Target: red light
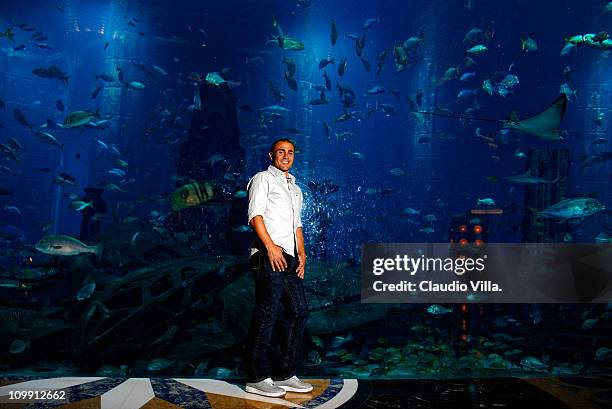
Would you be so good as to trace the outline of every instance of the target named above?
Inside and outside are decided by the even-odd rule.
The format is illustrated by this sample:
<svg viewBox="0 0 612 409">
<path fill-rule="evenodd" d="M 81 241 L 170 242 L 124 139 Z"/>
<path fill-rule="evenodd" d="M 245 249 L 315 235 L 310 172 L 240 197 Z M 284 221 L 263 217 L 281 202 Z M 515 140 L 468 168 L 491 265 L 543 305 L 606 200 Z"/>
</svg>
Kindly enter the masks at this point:
<svg viewBox="0 0 612 409">
<path fill-rule="evenodd" d="M 466 313 L 467 311 L 467 304 L 462 304 L 461 307 L 461 311 L 462 313 Z"/>
<path fill-rule="evenodd" d="M 468 240 L 464 238 L 461 238 L 459 242 L 460 245 L 464 246 L 468 244 Z"/>
<path fill-rule="evenodd" d="M 461 341 L 467 341 L 468 339 L 468 338 L 467 334 L 461 334 L 460 337 Z"/>
<path fill-rule="evenodd" d="M 465 225 L 461 225 L 459 228 L 459 231 L 463 233 L 467 231 L 467 227 Z"/>
<path fill-rule="evenodd" d="M 476 246 L 480 246 L 483 245 L 484 242 L 482 240 L 478 239 L 477 238 L 474 242 Z"/>
<path fill-rule="evenodd" d="M 483 229 L 482 226 L 478 225 L 476 225 L 475 227 L 474 225 L 473 231 L 474 229 L 474 233 L 478 234 L 482 233 Z"/>
</svg>

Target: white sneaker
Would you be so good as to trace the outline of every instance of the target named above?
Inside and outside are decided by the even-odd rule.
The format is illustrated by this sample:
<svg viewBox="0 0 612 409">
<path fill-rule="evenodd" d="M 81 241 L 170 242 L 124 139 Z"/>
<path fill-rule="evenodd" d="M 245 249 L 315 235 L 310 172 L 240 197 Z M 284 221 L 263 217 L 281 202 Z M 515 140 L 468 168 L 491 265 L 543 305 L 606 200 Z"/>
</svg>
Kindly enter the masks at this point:
<svg viewBox="0 0 612 409">
<path fill-rule="evenodd" d="M 257 394 L 270 397 L 281 397 L 286 394 L 285 390 L 275 385 L 275 384 L 271 378 L 267 378 L 257 383 L 247 383 L 245 388 L 245 392 Z"/>
<path fill-rule="evenodd" d="M 313 386 L 309 383 L 303 382 L 295 375 L 290 378 L 282 381 L 274 381 L 274 385 L 286 391 L 292 392 L 305 393 L 309 392 L 313 390 Z"/>
</svg>

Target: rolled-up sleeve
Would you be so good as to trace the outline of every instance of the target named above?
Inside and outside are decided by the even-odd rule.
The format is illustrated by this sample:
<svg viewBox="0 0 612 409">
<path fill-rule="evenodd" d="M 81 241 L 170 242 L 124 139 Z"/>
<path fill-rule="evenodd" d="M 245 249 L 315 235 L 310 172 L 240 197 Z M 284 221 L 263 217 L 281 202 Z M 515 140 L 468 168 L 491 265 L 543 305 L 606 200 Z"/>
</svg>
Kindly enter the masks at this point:
<svg viewBox="0 0 612 409">
<path fill-rule="evenodd" d="M 253 217 L 259 215 L 263 217 L 266 209 L 267 199 L 269 188 L 269 184 L 263 173 L 259 173 L 252 178 L 247 185 L 248 195 L 248 214 L 247 223 L 249 224 Z"/>
</svg>

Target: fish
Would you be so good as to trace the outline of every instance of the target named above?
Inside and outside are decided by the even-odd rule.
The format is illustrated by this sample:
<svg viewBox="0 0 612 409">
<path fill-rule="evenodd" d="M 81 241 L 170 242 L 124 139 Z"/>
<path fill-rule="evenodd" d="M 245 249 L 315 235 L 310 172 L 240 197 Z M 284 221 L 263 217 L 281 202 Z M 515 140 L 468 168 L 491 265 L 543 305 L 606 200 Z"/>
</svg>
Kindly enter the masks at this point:
<svg viewBox="0 0 612 409">
<path fill-rule="evenodd" d="M 101 73 L 99 74 L 94 74 L 94 76 L 96 80 L 100 79 L 106 82 L 113 82 L 114 80 L 114 78 L 110 75 L 105 73 Z"/>
<path fill-rule="evenodd" d="M 157 73 L 161 75 L 166 76 L 168 75 L 167 71 L 160 67 L 156 65 L 152 65 L 152 69 Z"/>
<path fill-rule="evenodd" d="M 337 348 L 345 344 L 354 340 L 352 333 L 347 334 L 349 335 L 343 336 L 335 336 L 331 341 L 329 345 L 329 348 Z"/>
<path fill-rule="evenodd" d="M 583 330 L 588 330 L 592 328 L 599 320 L 598 318 L 590 318 L 592 319 L 587 319 L 583 322 L 582 327 Z"/>
<path fill-rule="evenodd" d="M 2 32 L 0 32 L 0 38 L 5 37 L 10 40 L 13 41 L 14 41 L 14 36 L 13 27 L 9 27 L 9 28 Z"/>
<path fill-rule="evenodd" d="M 419 44 L 424 42 L 424 39 L 419 37 L 413 36 L 407 39 L 402 45 L 405 50 L 409 50 L 414 48 Z"/>
<path fill-rule="evenodd" d="M 452 310 L 438 304 L 432 304 L 427 308 L 427 312 L 434 315 L 441 315 L 445 314 L 453 312 L 452 311 Z"/>
<path fill-rule="evenodd" d="M 515 175 L 502 178 L 511 182 L 522 184 L 536 184 L 557 183 L 559 179 L 553 180 L 549 180 L 544 178 L 533 176 L 527 173 L 519 175 Z"/>
<path fill-rule="evenodd" d="M 409 208 L 405 208 L 402 212 L 402 215 L 409 216 L 420 215 L 421 211 L 408 207 Z"/>
<path fill-rule="evenodd" d="M 320 69 L 322 69 L 326 67 L 327 65 L 335 63 L 334 62 L 334 58 L 328 56 L 320 61 L 318 67 Z"/>
<path fill-rule="evenodd" d="M 381 94 L 385 92 L 385 89 L 381 86 L 380 86 L 377 85 L 366 91 L 366 94 L 372 95 L 376 95 Z"/>
<path fill-rule="evenodd" d="M 56 79 L 60 80 L 68 84 L 70 76 L 69 76 L 56 66 L 52 64 L 48 69 L 42 68 L 37 68 L 32 71 L 33 74 L 43 78 Z M 36 45 L 39 47 L 42 45 L 38 44 Z"/>
<path fill-rule="evenodd" d="M 361 160 L 365 160 L 365 158 L 363 154 L 359 152 L 355 152 L 350 150 L 347 152 L 352 155 Z"/>
<path fill-rule="evenodd" d="M 377 68 L 376 75 L 378 76 L 381 72 L 386 58 L 387 52 L 388 51 L 384 50 L 378 53 L 376 57 Z"/>
<path fill-rule="evenodd" d="M 604 31 L 594 34 L 588 33 L 590 34 L 577 35 L 566 38 L 566 42 L 575 46 L 583 45 L 592 48 L 600 50 L 605 51 L 612 49 L 612 41 L 608 33 Z M 562 54 L 563 56 L 563 49 Z"/>
<path fill-rule="evenodd" d="M 121 169 L 115 168 L 113 169 L 112 169 L 105 173 L 107 173 L 117 176 L 121 178 L 124 178 L 126 175 L 125 171 Z"/>
<path fill-rule="evenodd" d="M 171 198 L 172 208 L 175 211 L 181 210 L 186 208 L 198 206 L 212 199 L 214 195 L 213 185 L 208 182 L 196 182 L 194 181 L 177 189 L 173 194 Z"/>
<path fill-rule="evenodd" d="M 477 55 L 482 54 L 488 51 L 488 49 L 485 45 L 481 44 L 479 44 L 472 47 L 465 51 L 465 53 L 475 54 Z"/>
<path fill-rule="evenodd" d="M 462 99 L 472 97 L 477 95 L 478 91 L 478 89 L 463 89 L 457 94 L 457 98 L 460 99 Z"/>
<path fill-rule="evenodd" d="M 87 299 L 90 298 L 94 291 L 96 287 L 96 282 L 92 282 L 85 285 L 77 292 L 76 297 L 77 301 L 82 301 Z"/>
<path fill-rule="evenodd" d="M 477 199 L 477 206 L 483 205 L 488 206 L 495 206 L 496 204 L 493 198 L 485 198 L 483 199 Z"/>
<path fill-rule="evenodd" d="M 40 140 L 40 141 L 50 145 L 57 146 L 61 147 L 62 149 L 64 145 L 60 142 L 51 134 L 47 132 L 42 131 L 38 131 L 34 133 L 35 137 Z"/>
<path fill-rule="evenodd" d="M 574 48 L 576 48 L 576 45 L 570 43 L 566 43 L 560 52 L 560 56 L 564 56 L 569 55 Z"/>
<path fill-rule="evenodd" d="M 560 124 L 567 108 L 568 99 L 566 94 L 561 94 L 556 100 L 543 111 L 531 117 L 519 121 L 516 111 L 512 111 L 509 119 L 504 122 L 503 128 L 512 128 L 545 139 L 554 140 L 558 140 L 562 139 L 560 128 Z"/>
<path fill-rule="evenodd" d="M 612 357 L 612 349 L 607 347 L 600 347 L 595 353 L 595 359 L 598 360 L 603 360 Z"/>
<path fill-rule="evenodd" d="M 493 86 L 490 80 L 489 79 L 485 79 L 487 80 L 484 80 L 481 88 L 490 95 L 492 96 L 493 94 Z"/>
<path fill-rule="evenodd" d="M 147 86 L 141 82 L 137 81 L 133 81 L 129 82 L 124 82 L 124 83 L 126 86 L 126 88 L 139 89 L 143 89 Z"/>
<path fill-rule="evenodd" d="M 55 184 L 67 186 L 77 186 L 78 184 L 75 178 L 72 176 L 66 173 L 59 173 L 61 174 L 54 178 L 53 183 Z"/>
<path fill-rule="evenodd" d="M 537 44 L 533 39 L 529 37 L 524 37 L 526 38 L 521 38 L 521 50 L 525 52 L 535 51 L 538 49 Z"/>
<path fill-rule="evenodd" d="M 367 58 L 363 57 L 360 58 L 360 59 L 364 68 L 366 71 L 370 71 L 371 69 L 371 64 Z"/>
<path fill-rule="evenodd" d="M 429 214 L 424 216 L 424 220 L 426 220 L 428 222 L 432 223 L 438 220 L 436 216 L 432 214 Z"/>
<path fill-rule="evenodd" d="M 546 370 L 549 368 L 542 361 L 537 358 L 530 356 L 529 357 L 525 357 L 521 359 L 520 364 L 523 369 L 527 369 L 531 370 L 540 371 Z"/>
<path fill-rule="evenodd" d="M 387 116 L 397 116 L 397 114 L 394 106 L 390 104 L 381 103 L 379 104 L 378 105 L 381 110 L 382 110 L 386 117 Z"/>
<path fill-rule="evenodd" d="M 23 352 L 26 348 L 30 347 L 30 342 L 24 342 L 23 340 L 17 339 L 16 338 L 9 346 L 9 353 L 14 354 L 19 354 Z"/>
<path fill-rule="evenodd" d="M 40 252 L 45 254 L 57 256 L 72 256 L 82 254 L 94 254 L 99 258 L 101 258 L 103 249 L 103 241 L 94 246 L 89 246 L 75 238 L 65 235 L 48 235 L 39 240 L 35 245 L 35 249 Z"/>
<path fill-rule="evenodd" d="M 91 99 L 95 99 L 99 94 L 100 92 L 103 88 L 103 86 L 99 85 L 92 91 L 91 95 Z"/>
<path fill-rule="evenodd" d="M 294 51 L 301 51 L 305 49 L 305 46 L 303 42 L 295 38 L 287 36 L 282 35 L 276 36 L 272 35 L 272 40 L 268 40 L 267 44 L 268 42 L 274 42 L 278 44 L 280 48 L 287 50 Z"/>
<path fill-rule="evenodd" d="M 147 364 L 147 370 L 151 371 L 152 372 L 157 372 L 162 370 L 168 367 L 173 363 L 167 359 L 163 358 L 157 358 Z"/>
<path fill-rule="evenodd" d="M 21 214 L 21 210 L 17 207 L 15 206 L 11 206 L 5 205 L 3 210 L 8 213 L 14 214 L 15 215 L 19 215 Z"/>
<path fill-rule="evenodd" d="M 329 77 L 326 73 L 326 71 L 324 71 L 323 75 L 325 82 L 325 86 L 329 92 L 330 91 L 332 90 L 332 86 L 331 81 Z"/>
<path fill-rule="evenodd" d="M 283 58 L 283 62 L 286 66 L 287 68 L 287 72 L 290 77 L 292 77 L 295 75 L 296 71 L 296 65 L 294 60 L 290 58 Z"/>
<path fill-rule="evenodd" d="M 358 57 L 362 57 L 363 51 L 363 49 L 366 43 L 365 32 L 363 32 L 361 36 L 357 38 L 357 39 L 355 43 L 356 53 Z"/>
<path fill-rule="evenodd" d="M 62 125 L 66 128 L 70 128 L 77 127 L 84 125 L 88 123 L 95 117 L 100 118 L 100 112 L 99 114 L 100 109 L 98 108 L 95 112 L 83 111 L 75 111 L 69 114 L 64 120 Z"/>
<path fill-rule="evenodd" d="M 605 206 L 597 200 L 593 198 L 583 197 L 578 198 L 566 199 L 552 205 L 543 210 L 538 212 L 536 218 L 548 218 L 561 219 L 559 223 L 569 219 L 582 218 L 607 210 Z"/>
<path fill-rule="evenodd" d="M 329 139 L 330 135 L 331 127 L 324 121 L 323 124 L 324 130 L 326 134 L 326 135 Z"/>
<path fill-rule="evenodd" d="M 331 23 L 331 31 L 330 35 L 331 45 L 334 46 L 335 46 L 336 43 L 339 35 L 338 34 L 337 28 L 336 25 L 335 20 L 332 20 Z"/>
<path fill-rule="evenodd" d="M 72 210 L 77 211 L 81 211 L 87 208 L 88 207 L 93 208 L 92 202 L 85 202 L 80 200 L 76 200 L 72 202 L 71 203 L 69 207 Z"/>
<path fill-rule="evenodd" d="M 465 35 L 463 41 L 465 43 L 473 42 L 477 40 L 480 35 L 482 35 L 485 31 L 482 29 L 476 27 L 469 30 Z"/>
<path fill-rule="evenodd" d="M 365 21 L 362 30 L 365 31 L 370 30 L 372 26 L 376 23 L 380 23 L 380 19 L 378 18 L 370 18 Z"/>
<path fill-rule="evenodd" d="M 404 70 L 409 63 L 408 56 L 407 52 L 402 45 L 396 45 L 393 50 L 394 55 L 395 65 L 396 72 L 400 72 Z"/>
<path fill-rule="evenodd" d="M 24 146 L 16 139 L 17 138 L 12 137 L 10 139 L 9 137 L 8 143 L 13 149 L 17 150 L 25 150 Z"/>
<path fill-rule="evenodd" d="M 288 72 L 285 72 L 285 78 L 287 82 L 288 87 L 292 90 L 295 91 L 297 91 L 297 82 L 294 78 L 290 76 Z"/>
<path fill-rule="evenodd" d="M 291 110 L 281 106 L 277 105 L 269 105 L 271 106 L 267 106 L 260 109 L 260 111 L 266 112 L 271 111 L 290 112 L 291 112 Z"/>
<path fill-rule="evenodd" d="M 134 60 L 131 60 L 132 65 L 142 72 L 148 75 L 153 78 L 155 78 L 155 73 L 146 65 L 142 63 L 140 63 Z"/>
<path fill-rule="evenodd" d="M 323 92 L 321 92 L 319 98 L 310 100 L 308 103 L 310 105 L 317 105 L 328 104 L 329 102 L 326 98 L 326 94 Z"/>
<path fill-rule="evenodd" d="M 286 97 L 272 82 L 270 79 L 269 84 L 268 91 L 270 95 L 272 95 L 277 102 L 282 102 Z"/>
<path fill-rule="evenodd" d="M 475 77 L 476 75 L 476 73 L 472 71 L 468 72 L 463 73 L 459 79 L 461 81 L 466 81 Z"/>
<path fill-rule="evenodd" d="M 226 160 L 224 156 L 220 154 L 217 154 L 213 155 L 206 160 L 205 163 L 210 163 L 212 168 L 214 168 L 215 163 L 220 162 L 225 162 L 225 160 Z"/>
<path fill-rule="evenodd" d="M 265 62 L 264 58 L 260 56 L 256 56 L 252 57 L 245 56 L 245 64 L 247 65 L 251 65 L 264 64 Z"/>
<path fill-rule="evenodd" d="M 339 76 L 343 76 L 345 74 L 347 65 L 347 62 L 345 58 L 344 58 L 339 62 L 338 67 L 338 74 Z"/>
<path fill-rule="evenodd" d="M 33 131 L 33 124 L 30 124 L 25 116 L 22 111 L 17 108 L 14 108 L 13 112 L 14 116 L 19 123 L 23 126 L 28 128 Z"/>
</svg>

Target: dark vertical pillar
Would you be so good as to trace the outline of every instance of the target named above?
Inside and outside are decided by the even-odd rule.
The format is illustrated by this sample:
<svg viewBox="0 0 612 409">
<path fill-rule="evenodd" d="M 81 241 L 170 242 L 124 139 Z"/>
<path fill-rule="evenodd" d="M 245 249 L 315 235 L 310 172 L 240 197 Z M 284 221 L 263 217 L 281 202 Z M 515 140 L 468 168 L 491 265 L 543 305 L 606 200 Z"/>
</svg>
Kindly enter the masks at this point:
<svg viewBox="0 0 612 409">
<path fill-rule="evenodd" d="M 212 205 L 185 209 L 176 215 L 176 229 L 193 231 L 206 236 L 214 242 L 214 249 L 238 254 L 246 252 L 251 237 L 237 227 L 246 223 L 246 199 L 233 197 L 232 193 L 244 187 L 241 179 L 236 180 L 230 176 L 244 172 L 245 151 L 240 145 L 238 121 L 236 109 L 236 99 L 231 90 L 225 83 L 217 86 L 205 82 L 199 91 L 203 109 L 194 111 L 187 140 L 181 145 L 177 170 L 177 187 L 193 181 L 210 181 L 215 187 L 215 195 L 230 195 L 230 200 Z M 221 242 L 217 240 L 224 237 L 229 241 Z"/>
<path fill-rule="evenodd" d="M 555 181 L 555 183 L 544 183 L 527 186 L 525 196 L 525 215 L 523 221 L 523 242 L 560 242 L 567 231 L 566 223 L 559 223 L 558 220 L 537 218 L 537 213 L 547 207 L 567 198 L 567 190 L 570 158 L 568 149 L 549 149 L 547 150 L 531 150 L 528 156 L 526 172 L 533 176 Z"/>
</svg>

